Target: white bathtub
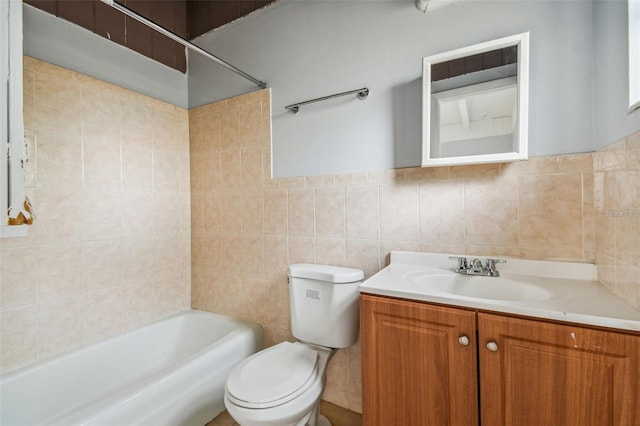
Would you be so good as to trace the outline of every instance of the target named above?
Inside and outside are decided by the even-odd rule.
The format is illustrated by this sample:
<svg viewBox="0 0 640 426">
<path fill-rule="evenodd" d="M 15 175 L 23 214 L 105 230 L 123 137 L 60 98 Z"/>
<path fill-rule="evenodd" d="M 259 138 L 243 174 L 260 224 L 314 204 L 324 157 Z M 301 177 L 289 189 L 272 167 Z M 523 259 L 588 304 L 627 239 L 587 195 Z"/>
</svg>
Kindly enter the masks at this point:
<svg viewBox="0 0 640 426">
<path fill-rule="evenodd" d="M 263 334 L 260 326 L 246 323 L 223 316 L 194 310 L 190 310 L 62 356 L 36 364 L 0 377 L 0 426 L 44 425 L 93 425 L 116 426 L 143 425 L 203 425 L 224 410 L 224 384 L 231 369 L 240 361 L 262 348 Z"/>
</svg>

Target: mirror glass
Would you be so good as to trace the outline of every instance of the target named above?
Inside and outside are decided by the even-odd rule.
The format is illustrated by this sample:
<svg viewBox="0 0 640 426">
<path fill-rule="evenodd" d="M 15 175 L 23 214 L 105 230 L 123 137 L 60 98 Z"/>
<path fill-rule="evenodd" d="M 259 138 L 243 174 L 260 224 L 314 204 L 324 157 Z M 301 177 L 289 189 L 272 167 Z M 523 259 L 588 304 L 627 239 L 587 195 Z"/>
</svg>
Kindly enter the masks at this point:
<svg viewBox="0 0 640 426">
<path fill-rule="evenodd" d="M 424 58 L 423 63 L 423 151 L 422 166 L 431 166 L 513 161 L 527 159 L 528 46 L 528 32 Z"/>
</svg>

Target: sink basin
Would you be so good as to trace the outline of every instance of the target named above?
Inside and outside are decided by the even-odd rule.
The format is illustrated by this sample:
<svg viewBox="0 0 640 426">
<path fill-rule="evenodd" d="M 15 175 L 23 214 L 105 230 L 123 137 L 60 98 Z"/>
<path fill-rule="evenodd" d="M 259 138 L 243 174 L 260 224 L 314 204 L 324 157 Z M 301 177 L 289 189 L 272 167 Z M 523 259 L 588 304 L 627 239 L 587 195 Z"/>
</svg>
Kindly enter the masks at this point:
<svg viewBox="0 0 640 426">
<path fill-rule="evenodd" d="M 501 277 L 492 277 L 465 275 L 449 272 L 434 272 L 417 271 L 406 274 L 405 279 L 410 282 L 431 292 L 438 292 L 461 297 L 465 297 L 494 300 L 517 301 L 525 300 L 530 301 L 541 301 L 549 299 L 554 295 L 546 289 L 520 280 Z"/>
<path fill-rule="evenodd" d="M 390 255 L 390 264 L 360 284 L 360 293 L 453 306 L 485 312 L 495 312 L 540 318 L 571 323 L 585 324 L 631 331 L 637 334 L 640 330 L 640 310 L 631 306 L 627 301 L 613 294 L 598 281 L 595 264 L 569 262 L 517 259 L 512 258 L 499 265 L 500 278 L 457 274 L 453 270 L 457 263 L 450 258 L 460 256 L 456 254 L 405 252 L 393 251 Z"/>
</svg>

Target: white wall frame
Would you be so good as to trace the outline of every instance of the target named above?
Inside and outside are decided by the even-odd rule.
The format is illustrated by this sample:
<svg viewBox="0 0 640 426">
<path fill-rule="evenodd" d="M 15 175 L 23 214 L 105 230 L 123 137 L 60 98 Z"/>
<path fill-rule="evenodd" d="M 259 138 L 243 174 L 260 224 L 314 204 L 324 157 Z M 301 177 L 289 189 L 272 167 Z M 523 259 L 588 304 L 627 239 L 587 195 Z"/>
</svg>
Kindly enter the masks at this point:
<svg viewBox="0 0 640 426">
<path fill-rule="evenodd" d="M 629 49 L 629 111 L 632 111 L 640 107 L 640 0 L 628 0 L 628 33 L 629 41 L 628 45 Z"/>
<path fill-rule="evenodd" d="M 27 232 L 27 225 L 7 226 L 9 217 L 15 218 L 22 211 L 25 198 L 25 186 L 23 165 L 26 160 L 26 151 L 24 139 L 22 80 L 22 0 L 0 1 L 1 30 L 0 39 L 1 56 L 0 63 L 0 70 L 2 77 L 0 93 L 2 94 L 3 104 L 0 108 L 1 119 L 0 136 L 2 140 L 2 155 L 0 159 L 0 170 L 2 178 L 0 188 L 0 238 L 26 236 Z"/>
</svg>

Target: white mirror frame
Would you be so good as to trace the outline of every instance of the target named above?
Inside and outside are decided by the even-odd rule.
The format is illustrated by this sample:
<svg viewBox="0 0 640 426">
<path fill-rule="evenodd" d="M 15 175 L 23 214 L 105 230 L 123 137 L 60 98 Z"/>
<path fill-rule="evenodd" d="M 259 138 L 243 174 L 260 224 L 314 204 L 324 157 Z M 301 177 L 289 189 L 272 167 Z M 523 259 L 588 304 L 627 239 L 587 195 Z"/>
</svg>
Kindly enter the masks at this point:
<svg viewBox="0 0 640 426">
<path fill-rule="evenodd" d="M 423 87 L 422 110 L 422 167 L 503 162 L 526 160 L 528 156 L 528 104 L 529 82 L 529 32 L 519 34 L 478 44 L 423 58 L 423 75 L 422 79 Z M 517 150 L 503 153 L 433 158 L 431 156 L 431 119 L 432 115 L 431 106 L 431 65 L 507 47 L 518 45 L 517 71 L 518 87 L 518 109 Z"/>
</svg>

